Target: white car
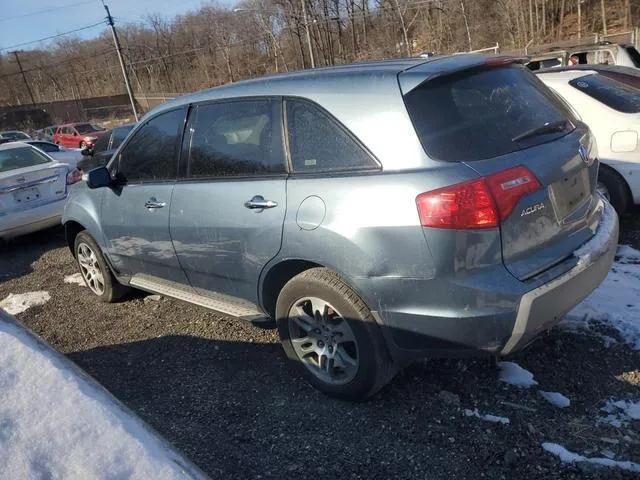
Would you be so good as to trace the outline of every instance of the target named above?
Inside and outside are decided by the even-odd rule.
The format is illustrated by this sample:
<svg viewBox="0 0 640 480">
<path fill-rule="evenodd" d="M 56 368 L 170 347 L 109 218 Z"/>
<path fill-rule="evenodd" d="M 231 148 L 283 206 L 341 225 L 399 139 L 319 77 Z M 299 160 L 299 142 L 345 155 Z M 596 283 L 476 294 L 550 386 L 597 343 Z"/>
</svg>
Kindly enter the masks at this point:
<svg viewBox="0 0 640 480">
<path fill-rule="evenodd" d="M 563 98 L 580 118 L 589 126 L 596 139 L 601 163 L 598 180 L 598 187 L 602 194 L 607 197 L 619 213 L 624 212 L 630 203 L 640 204 L 640 90 L 630 85 L 590 70 L 572 70 L 568 71 L 551 71 L 537 74 L 538 78 Z"/>
<path fill-rule="evenodd" d="M 69 166 L 57 162 L 43 152 L 32 146 L 22 143 L 0 144 L 0 241 L 60 224 L 67 194 L 67 178 Z"/>
</svg>

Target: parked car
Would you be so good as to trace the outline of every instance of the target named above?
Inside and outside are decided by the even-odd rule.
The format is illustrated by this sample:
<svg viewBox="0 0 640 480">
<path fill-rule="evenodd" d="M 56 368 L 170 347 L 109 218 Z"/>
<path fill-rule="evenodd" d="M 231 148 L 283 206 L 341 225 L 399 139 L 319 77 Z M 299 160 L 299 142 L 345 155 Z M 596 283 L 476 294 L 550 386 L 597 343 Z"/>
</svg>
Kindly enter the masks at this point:
<svg viewBox="0 0 640 480">
<path fill-rule="evenodd" d="M 547 68 L 552 68 L 575 65 L 612 65 L 640 69 L 640 54 L 635 46 L 626 44 L 616 44 L 609 42 L 602 42 L 602 43 L 586 45 L 577 45 L 572 47 L 560 49 L 552 49 L 548 51 L 537 53 L 531 56 L 527 66 L 532 70 L 539 70 Z"/>
<path fill-rule="evenodd" d="M 134 128 L 135 124 L 129 124 L 116 127 L 100 137 L 92 148 L 85 148 L 80 152 L 85 158 L 78 162 L 78 168 L 86 172 L 93 168 L 106 165 L 113 154 L 124 140 L 130 131 Z"/>
<path fill-rule="evenodd" d="M 617 81 L 635 88 L 640 89 L 640 69 L 625 67 L 606 65 L 575 65 L 573 66 L 562 67 L 554 69 L 554 72 L 568 72 L 573 71 L 578 72 L 582 71 L 587 73 L 596 72 L 600 75 Z"/>
<path fill-rule="evenodd" d="M 51 142 L 39 140 L 27 140 L 22 142 L 31 145 L 46 153 L 55 160 L 61 163 L 67 164 L 71 169 L 75 168 L 81 159 L 83 158 L 81 153 L 78 150 L 68 149 L 62 146 Z"/>
<path fill-rule="evenodd" d="M 540 79 L 565 99 L 589 127 L 596 139 L 601 163 L 598 179 L 598 189 L 613 205 L 619 213 L 624 212 L 630 203 L 640 204 L 640 89 L 639 89 L 593 70 L 567 70 L 538 74 Z"/>
<path fill-rule="evenodd" d="M 129 135 L 106 166 L 91 170 L 70 193 L 63 218 L 67 241 L 88 286 L 103 302 L 115 301 L 130 287 L 163 294 L 245 319 L 274 319 L 287 357 L 314 386 L 329 395 L 349 399 L 367 398 L 386 384 L 404 363 L 423 356 L 506 355 L 518 351 L 556 323 L 605 279 L 616 252 L 619 225 L 613 207 L 596 192 L 598 164 L 596 146 L 587 127 L 525 67 L 510 58 L 470 54 L 426 59 L 407 59 L 334 67 L 240 82 L 171 100 L 148 113 Z"/>
<path fill-rule="evenodd" d="M 0 143 L 6 143 L 15 141 L 28 140 L 32 138 L 29 135 L 23 132 L 16 130 L 6 131 L 0 132 Z"/>
<path fill-rule="evenodd" d="M 46 154 L 31 145 L 20 143 L 0 144 L 0 239 L 4 240 L 53 226 L 60 223 L 67 195 L 67 187 L 66 182 L 68 170 L 67 165 L 56 162 Z"/>
<path fill-rule="evenodd" d="M 98 139 L 107 132 L 105 129 L 88 123 L 75 123 L 73 124 L 59 125 L 53 137 L 53 142 L 68 148 L 91 148 Z"/>
<path fill-rule="evenodd" d="M 53 137 L 56 131 L 57 127 L 56 125 L 52 125 L 42 129 L 36 130 L 35 135 L 36 139 L 40 140 L 53 141 Z"/>
</svg>

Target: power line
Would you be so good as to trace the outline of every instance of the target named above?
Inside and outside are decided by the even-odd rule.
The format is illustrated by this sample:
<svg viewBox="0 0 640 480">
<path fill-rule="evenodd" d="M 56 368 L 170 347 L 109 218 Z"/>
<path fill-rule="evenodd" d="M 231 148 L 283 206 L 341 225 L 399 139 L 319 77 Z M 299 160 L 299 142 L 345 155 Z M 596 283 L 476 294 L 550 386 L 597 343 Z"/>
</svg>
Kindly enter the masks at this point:
<svg viewBox="0 0 640 480">
<path fill-rule="evenodd" d="M 39 15 L 39 14 L 57 11 L 64 9 L 86 4 L 93 3 L 95 0 L 88 0 L 86 1 L 63 5 L 51 8 L 23 14 L 13 16 L 0 19 L 0 23 L 10 20 L 22 18 Z"/>
<path fill-rule="evenodd" d="M 101 25 L 105 25 L 104 21 L 103 21 L 83 27 L 73 30 L 50 36 L 31 41 L 18 44 L 7 47 L 0 49 L 0 51 L 6 51 L 11 50 L 16 48 L 41 42 L 47 40 L 49 40 L 85 30 Z"/>
</svg>

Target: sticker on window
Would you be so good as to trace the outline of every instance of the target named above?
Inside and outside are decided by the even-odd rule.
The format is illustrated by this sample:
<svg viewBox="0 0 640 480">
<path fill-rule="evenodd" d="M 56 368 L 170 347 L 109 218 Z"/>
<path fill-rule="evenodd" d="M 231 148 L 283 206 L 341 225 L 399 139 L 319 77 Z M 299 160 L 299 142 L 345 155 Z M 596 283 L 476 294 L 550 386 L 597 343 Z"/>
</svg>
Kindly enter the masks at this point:
<svg viewBox="0 0 640 480">
<path fill-rule="evenodd" d="M 316 166 L 316 159 L 307 159 L 309 160 L 305 160 L 304 163 L 305 166 Z"/>
</svg>

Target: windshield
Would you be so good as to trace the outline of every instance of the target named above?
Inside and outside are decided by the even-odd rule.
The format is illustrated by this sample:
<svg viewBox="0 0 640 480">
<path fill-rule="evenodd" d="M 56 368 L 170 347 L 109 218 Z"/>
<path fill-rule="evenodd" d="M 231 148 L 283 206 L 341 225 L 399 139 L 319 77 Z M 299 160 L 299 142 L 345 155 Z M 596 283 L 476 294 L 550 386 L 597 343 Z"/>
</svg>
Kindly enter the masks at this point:
<svg viewBox="0 0 640 480">
<path fill-rule="evenodd" d="M 26 147 L 13 148 L 5 150 L 0 150 L 0 172 L 4 172 L 36 165 L 50 163 L 51 161 L 45 156 L 41 154 L 35 149 L 24 146 Z"/>
<path fill-rule="evenodd" d="M 568 81 L 570 85 L 611 108 L 622 113 L 640 113 L 640 90 L 629 85 L 601 75 L 595 74 L 591 74 Z"/>
<path fill-rule="evenodd" d="M 498 156 L 546 142 L 564 135 L 573 129 L 577 119 L 529 70 L 518 66 L 495 68 L 443 77 L 426 82 L 405 96 L 405 102 L 411 118 L 427 155 L 437 160 L 454 161 L 474 161 Z"/>
<path fill-rule="evenodd" d="M 103 129 L 94 125 L 90 124 L 80 124 L 75 126 L 75 129 L 81 134 L 86 134 L 96 132 L 103 131 Z"/>
</svg>

